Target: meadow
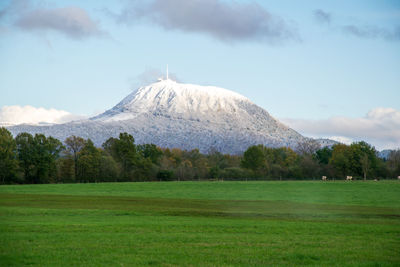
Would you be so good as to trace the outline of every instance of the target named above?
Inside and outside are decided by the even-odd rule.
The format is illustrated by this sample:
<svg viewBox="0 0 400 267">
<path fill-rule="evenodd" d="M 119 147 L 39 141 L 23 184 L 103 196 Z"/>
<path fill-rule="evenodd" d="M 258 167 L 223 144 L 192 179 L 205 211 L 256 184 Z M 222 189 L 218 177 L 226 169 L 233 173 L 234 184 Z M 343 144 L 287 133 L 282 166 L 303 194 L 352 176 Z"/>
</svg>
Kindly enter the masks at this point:
<svg viewBox="0 0 400 267">
<path fill-rule="evenodd" d="M 0 266 L 7 266 L 182 266 L 257 266 L 274 265 L 363 266 L 400 266 L 400 181 L 363 182 L 323 181 L 253 181 L 249 182 L 166 182 L 19 185 L 0 186 Z"/>
</svg>

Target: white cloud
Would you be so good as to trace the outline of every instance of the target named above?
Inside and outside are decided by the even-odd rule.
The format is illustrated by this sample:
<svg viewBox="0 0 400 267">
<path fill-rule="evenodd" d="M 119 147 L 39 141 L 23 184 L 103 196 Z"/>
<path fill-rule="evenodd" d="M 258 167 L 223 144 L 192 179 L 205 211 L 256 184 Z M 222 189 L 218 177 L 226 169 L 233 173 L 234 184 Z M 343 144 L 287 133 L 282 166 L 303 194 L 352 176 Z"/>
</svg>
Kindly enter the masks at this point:
<svg viewBox="0 0 400 267">
<path fill-rule="evenodd" d="M 290 119 L 291 118 L 282 119 L 282 121 L 294 129 L 307 136 L 329 138 L 346 143 L 353 141 L 365 141 L 373 145 L 378 149 L 395 148 L 400 148 L 400 111 L 392 108 L 387 108 L 379 107 L 371 110 L 363 117 L 358 118 L 340 117 L 333 117 L 323 120 Z"/>
<path fill-rule="evenodd" d="M 167 77 L 166 76 L 166 72 L 161 71 L 161 69 L 155 68 L 147 68 L 140 74 L 133 79 L 133 90 L 135 90 L 141 86 L 145 86 L 151 83 L 155 83 L 158 79 Z M 178 76 L 174 73 L 169 72 L 169 79 L 179 82 L 181 82 L 181 80 L 177 77 Z"/>
<path fill-rule="evenodd" d="M 0 109 L 0 125 L 13 125 L 26 123 L 27 124 L 52 123 L 64 123 L 75 120 L 83 119 L 85 117 L 81 116 L 72 114 L 66 111 L 53 109 L 37 108 L 29 105 L 25 106 L 5 106 Z"/>
</svg>

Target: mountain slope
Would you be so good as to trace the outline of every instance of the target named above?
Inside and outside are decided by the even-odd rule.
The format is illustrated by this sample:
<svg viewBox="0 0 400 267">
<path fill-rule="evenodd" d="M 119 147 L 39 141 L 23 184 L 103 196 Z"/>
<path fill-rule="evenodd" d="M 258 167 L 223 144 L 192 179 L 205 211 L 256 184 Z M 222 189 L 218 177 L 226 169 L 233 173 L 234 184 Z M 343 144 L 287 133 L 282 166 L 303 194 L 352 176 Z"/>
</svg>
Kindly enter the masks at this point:
<svg viewBox="0 0 400 267">
<path fill-rule="evenodd" d="M 298 142 L 305 141 L 304 137 L 275 119 L 266 111 L 253 103 L 244 96 L 228 90 L 216 87 L 176 83 L 171 80 L 163 80 L 140 88 L 132 93 L 111 109 L 95 117 L 83 121 L 47 126 L 38 126 L 20 125 L 9 128 L 13 134 L 24 131 L 35 133 L 43 132 L 47 135 L 51 135 L 62 140 L 73 134 L 92 139 L 96 145 L 100 145 L 111 136 L 116 137 L 121 132 L 127 132 L 133 135 L 138 143 L 154 143 L 163 147 L 176 147 L 184 149 L 199 148 L 202 152 L 206 152 L 211 148 L 227 153 L 241 153 L 249 146 L 255 144 L 264 144 L 271 147 L 286 146 L 295 147 Z"/>
</svg>

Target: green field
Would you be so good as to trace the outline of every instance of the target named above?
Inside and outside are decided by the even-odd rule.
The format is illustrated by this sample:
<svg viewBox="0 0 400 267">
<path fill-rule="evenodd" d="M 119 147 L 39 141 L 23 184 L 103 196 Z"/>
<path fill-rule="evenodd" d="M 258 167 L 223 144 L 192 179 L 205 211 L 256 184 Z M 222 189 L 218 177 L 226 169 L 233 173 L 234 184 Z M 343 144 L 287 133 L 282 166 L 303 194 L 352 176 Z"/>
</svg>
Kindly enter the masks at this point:
<svg viewBox="0 0 400 267">
<path fill-rule="evenodd" d="M 362 182 L 329 182 L 175 182 L 26 185 L 0 186 L 0 266 L 38 265 L 43 266 L 256 266 L 274 265 L 363 266 L 400 266 L 400 183 L 396 181 Z"/>
</svg>

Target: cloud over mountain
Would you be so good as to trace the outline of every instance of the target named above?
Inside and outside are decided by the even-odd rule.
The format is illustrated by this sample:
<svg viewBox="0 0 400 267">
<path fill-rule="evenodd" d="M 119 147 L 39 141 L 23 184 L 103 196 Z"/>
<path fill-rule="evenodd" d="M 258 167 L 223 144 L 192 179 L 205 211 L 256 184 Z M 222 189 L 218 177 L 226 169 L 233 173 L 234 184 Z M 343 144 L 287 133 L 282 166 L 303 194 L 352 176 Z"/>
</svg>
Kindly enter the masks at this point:
<svg viewBox="0 0 400 267">
<path fill-rule="evenodd" d="M 336 140 L 346 140 L 346 142 L 363 140 L 369 142 L 374 145 L 379 149 L 400 147 L 400 111 L 392 108 L 383 108 L 381 107 L 370 110 L 364 117 L 359 118 L 337 117 L 333 117 L 323 120 L 288 119 L 281 119 L 289 126 L 303 134 L 316 137 L 327 137 Z"/>
</svg>

